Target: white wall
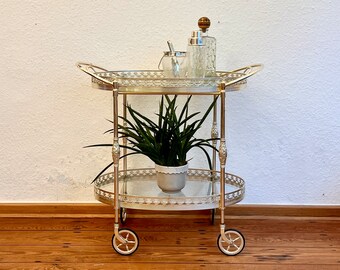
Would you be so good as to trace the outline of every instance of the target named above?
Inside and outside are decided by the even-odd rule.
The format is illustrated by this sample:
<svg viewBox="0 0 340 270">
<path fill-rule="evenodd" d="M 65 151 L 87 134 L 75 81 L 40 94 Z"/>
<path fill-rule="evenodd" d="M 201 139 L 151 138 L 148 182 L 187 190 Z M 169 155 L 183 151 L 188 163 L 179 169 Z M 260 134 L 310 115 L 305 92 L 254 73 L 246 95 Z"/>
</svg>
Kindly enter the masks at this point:
<svg viewBox="0 0 340 270">
<path fill-rule="evenodd" d="M 111 118 L 111 93 L 91 90 L 89 76 L 75 68 L 76 61 L 88 61 L 110 69 L 155 69 L 163 50 L 167 49 L 166 40 L 171 39 L 178 49 L 185 49 L 188 35 L 196 26 L 197 18 L 208 15 L 212 22 L 210 34 L 215 36 L 218 42 L 217 65 L 219 70 L 229 70 L 255 63 L 264 63 L 265 69 L 250 79 L 246 90 L 228 95 L 228 170 L 243 177 L 247 182 L 247 195 L 243 203 L 292 204 L 340 204 L 340 145 L 340 63 L 340 30 L 340 1 L 322 0 L 249 1 L 245 0 L 193 1 L 133 1 L 119 0 L 103 1 L 77 0 L 43 1 L 39 0 L 21 1 L 0 1 L 0 118 L 1 132 L 0 143 L 1 155 L 0 172 L 1 176 L 0 202 L 73 202 L 94 201 L 91 179 L 110 159 L 110 150 L 82 149 L 87 144 L 111 141 L 101 133 L 111 127 L 104 118 Z M 150 99 L 141 106 L 152 107 Z"/>
</svg>

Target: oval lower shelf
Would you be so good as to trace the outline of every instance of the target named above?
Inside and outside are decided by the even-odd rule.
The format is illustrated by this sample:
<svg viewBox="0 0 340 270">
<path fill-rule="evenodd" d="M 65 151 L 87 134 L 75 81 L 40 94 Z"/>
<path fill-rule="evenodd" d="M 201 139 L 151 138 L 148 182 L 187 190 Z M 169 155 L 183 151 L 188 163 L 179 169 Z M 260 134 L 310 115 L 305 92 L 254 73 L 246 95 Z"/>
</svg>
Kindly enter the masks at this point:
<svg viewBox="0 0 340 270">
<path fill-rule="evenodd" d="M 198 210 L 219 208 L 220 200 L 220 172 L 200 169 L 189 169 L 186 186 L 181 192 L 170 194 L 165 193 L 157 186 L 155 169 L 147 168 L 145 169 L 136 169 L 119 171 L 118 177 L 119 181 L 119 202 L 121 207 L 133 209 L 152 210 Z M 225 205 L 232 205 L 242 200 L 245 192 L 245 183 L 243 179 L 230 173 L 225 173 Z M 97 200 L 107 204 L 114 205 L 114 173 L 109 173 L 101 176 L 95 181 L 94 193 Z"/>
</svg>

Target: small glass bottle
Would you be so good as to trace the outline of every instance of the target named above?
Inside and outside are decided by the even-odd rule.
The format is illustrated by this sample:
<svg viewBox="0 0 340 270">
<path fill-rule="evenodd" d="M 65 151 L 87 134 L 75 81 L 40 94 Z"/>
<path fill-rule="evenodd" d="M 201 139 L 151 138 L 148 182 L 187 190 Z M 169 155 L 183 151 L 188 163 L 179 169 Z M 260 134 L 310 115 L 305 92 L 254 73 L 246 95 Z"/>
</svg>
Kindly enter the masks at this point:
<svg viewBox="0 0 340 270">
<path fill-rule="evenodd" d="M 205 77 L 206 65 L 206 53 L 205 46 L 203 43 L 202 36 L 202 32 L 200 31 L 193 31 L 191 36 L 189 39 L 187 50 L 188 63 L 187 70 L 187 76 L 191 78 L 201 78 Z"/>
<path fill-rule="evenodd" d="M 203 44 L 205 45 L 206 49 L 206 69 L 205 76 L 208 77 L 216 76 L 216 40 L 215 38 L 208 35 L 208 30 L 210 26 L 210 21 L 207 17 L 203 17 L 198 20 L 198 25 L 202 33 Z"/>
</svg>

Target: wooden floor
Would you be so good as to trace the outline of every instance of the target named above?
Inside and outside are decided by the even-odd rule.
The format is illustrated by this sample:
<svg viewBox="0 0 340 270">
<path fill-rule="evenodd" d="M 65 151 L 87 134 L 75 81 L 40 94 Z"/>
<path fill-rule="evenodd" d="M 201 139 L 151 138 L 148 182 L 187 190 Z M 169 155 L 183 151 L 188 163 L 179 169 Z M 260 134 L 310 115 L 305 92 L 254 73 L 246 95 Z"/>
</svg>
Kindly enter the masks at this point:
<svg viewBox="0 0 340 270">
<path fill-rule="evenodd" d="M 83 218 L 61 217 L 54 218 L 30 217 L 0 217 L 0 269 L 142 269 L 212 269 L 216 270 L 223 269 L 231 270 L 236 269 L 288 269 L 340 269 L 340 218 L 314 218 L 236 217 L 226 218 L 227 227 L 236 229 L 242 232 L 246 239 L 246 246 L 242 253 L 233 257 L 223 255 L 217 247 L 216 242 L 219 232 L 218 218 L 215 225 L 211 225 L 209 216 L 187 217 L 184 211 L 182 216 L 155 216 L 147 218 L 128 218 L 125 227 L 132 229 L 138 234 L 140 241 L 139 249 L 132 256 L 122 256 L 115 253 L 111 246 L 111 239 L 113 231 L 113 218 L 98 217 Z"/>
</svg>

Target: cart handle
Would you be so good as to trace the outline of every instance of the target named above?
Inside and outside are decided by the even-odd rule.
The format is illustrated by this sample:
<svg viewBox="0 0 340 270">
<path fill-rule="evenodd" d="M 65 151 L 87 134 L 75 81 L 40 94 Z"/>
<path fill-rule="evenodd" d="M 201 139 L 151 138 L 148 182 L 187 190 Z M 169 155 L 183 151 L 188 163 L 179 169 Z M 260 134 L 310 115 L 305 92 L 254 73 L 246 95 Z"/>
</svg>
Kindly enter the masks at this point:
<svg viewBox="0 0 340 270">
<path fill-rule="evenodd" d="M 240 77 L 230 81 L 224 84 L 225 87 L 232 85 L 248 78 L 257 73 L 263 69 L 263 65 L 261 64 L 254 64 L 252 65 L 246 66 L 241 68 L 230 71 L 232 73 L 243 73 L 244 75 Z"/>
<path fill-rule="evenodd" d="M 107 72 L 108 70 L 104 68 L 88 63 L 78 62 L 76 65 L 79 69 L 88 74 L 94 78 L 106 84 L 113 85 L 113 82 L 107 80 L 95 74 L 97 73 L 96 69 L 98 69 L 101 71 Z"/>
</svg>

